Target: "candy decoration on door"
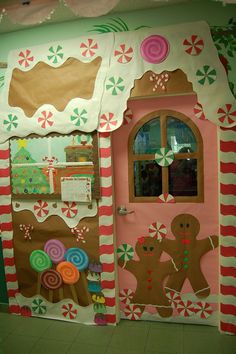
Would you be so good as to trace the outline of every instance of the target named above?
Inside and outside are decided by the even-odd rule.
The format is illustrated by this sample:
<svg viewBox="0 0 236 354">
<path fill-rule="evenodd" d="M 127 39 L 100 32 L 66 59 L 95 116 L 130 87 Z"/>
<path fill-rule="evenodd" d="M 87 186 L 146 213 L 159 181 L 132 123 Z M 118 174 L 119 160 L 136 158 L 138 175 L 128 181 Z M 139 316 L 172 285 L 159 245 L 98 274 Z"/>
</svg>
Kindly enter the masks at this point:
<svg viewBox="0 0 236 354">
<path fill-rule="evenodd" d="M 45 129 L 52 126 L 54 123 L 53 119 L 52 121 L 53 113 L 49 111 L 43 111 L 42 110 L 41 115 L 38 119 L 38 122 L 43 129 Z"/>
<path fill-rule="evenodd" d="M 111 112 L 107 112 L 109 113 L 103 114 L 101 115 L 100 122 L 100 128 L 106 131 L 111 131 L 113 127 L 117 125 L 117 120 L 115 118 L 114 114 Z"/>
<path fill-rule="evenodd" d="M 159 148 L 155 154 L 155 159 L 157 163 L 161 166 L 168 166 L 173 162 L 174 158 L 174 154 L 172 150 L 166 147 L 162 147 L 164 148 Z"/>
<path fill-rule="evenodd" d="M 67 217 L 70 218 L 74 218 L 77 214 L 78 213 L 77 204 L 74 202 L 64 202 L 64 207 L 61 208 L 62 213 Z"/>
<path fill-rule="evenodd" d="M 56 64 L 61 60 L 63 59 L 63 55 L 65 55 L 61 52 L 62 48 L 59 44 L 57 47 L 55 47 L 51 46 L 49 49 L 50 54 L 47 56 L 48 60 L 52 61 L 52 63 Z"/>
<path fill-rule="evenodd" d="M 133 114 L 131 110 L 131 109 L 128 108 L 124 113 L 123 120 L 123 125 L 127 125 L 131 122 L 133 118 Z"/>
<path fill-rule="evenodd" d="M 202 51 L 204 47 L 204 43 L 202 39 L 198 36 L 197 35 L 193 35 L 188 39 L 185 39 L 183 42 L 184 47 L 185 45 L 185 52 L 189 54 L 194 56 L 199 55 Z"/>
<path fill-rule="evenodd" d="M 153 222 L 149 227 L 149 236 L 152 237 L 153 237 L 160 241 L 164 238 L 165 238 L 167 233 L 167 229 L 166 229 L 165 225 L 159 222 Z"/>
<path fill-rule="evenodd" d="M 235 122 L 236 120 L 236 107 L 232 109 L 232 105 L 231 104 L 227 104 L 223 107 L 219 108 L 217 112 L 220 117 L 218 118 L 221 123 L 227 124 L 231 124 Z"/>
<path fill-rule="evenodd" d="M 132 299 L 134 295 L 134 292 L 130 289 L 124 289 L 122 290 L 121 290 L 119 294 L 119 298 L 121 302 L 127 305 L 130 304 Z"/>
<path fill-rule="evenodd" d="M 210 304 L 209 303 L 201 302 L 197 302 L 195 305 L 195 312 L 199 317 L 203 319 L 208 319 L 206 318 L 210 317 L 213 312 L 213 310 Z"/>
<path fill-rule="evenodd" d="M 157 199 L 157 203 L 175 203 L 175 199 L 174 198 L 171 194 L 167 193 L 162 193 L 164 194 L 159 195 Z"/>
<path fill-rule="evenodd" d="M 93 39 L 89 38 L 86 42 L 81 43 L 80 48 L 81 48 L 81 52 L 82 56 L 89 58 L 89 57 L 93 57 L 95 55 L 97 48 L 98 50 L 98 45 Z"/>
<path fill-rule="evenodd" d="M 203 85 L 207 84 L 210 85 L 214 83 L 216 79 L 216 70 L 208 65 L 204 65 L 202 68 L 197 70 L 196 75 L 196 76 L 200 77 L 198 79 L 199 84 Z"/>
<path fill-rule="evenodd" d="M 108 79 L 108 83 L 106 85 L 106 90 L 111 90 L 111 93 L 113 96 L 117 95 L 123 91 L 124 91 L 125 87 L 122 83 L 125 81 L 120 77 L 116 78 L 115 77 L 111 77 Z"/>
<path fill-rule="evenodd" d="M 9 114 L 7 119 L 4 119 L 3 124 L 7 131 L 11 131 L 13 129 L 17 128 L 18 124 L 18 120 L 17 116 L 13 115 L 14 114 Z"/>
<path fill-rule="evenodd" d="M 48 203 L 44 201 L 40 200 L 39 200 L 35 203 L 34 208 L 34 210 L 37 216 L 40 217 L 45 217 L 49 212 L 48 207 Z"/>
<path fill-rule="evenodd" d="M 31 56 L 31 51 L 27 49 L 24 53 L 22 50 L 19 54 L 19 58 L 18 63 L 22 66 L 24 66 L 26 68 L 30 66 L 30 65 L 34 60 L 34 56 Z"/>
<path fill-rule="evenodd" d="M 177 310 L 179 314 L 185 317 L 187 317 L 192 316 L 195 312 L 194 304 L 189 300 L 185 301 L 180 301 L 177 305 Z"/>
<path fill-rule="evenodd" d="M 70 303 L 62 305 L 62 315 L 66 318 L 67 318 L 71 320 L 75 319 L 77 316 L 77 309 L 74 308 L 72 303 Z"/>
<path fill-rule="evenodd" d="M 202 120 L 207 120 L 204 113 L 202 105 L 198 102 L 197 102 L 194 107 L 194 112 L 195 118 Z"/>
<path fill-rule="evenodd" d="M 132 246 L 128 244 L 123 244 L 118 247 L 117 252 L 118 256 L 121 261 L 124 261 L 124 266 L 122 267 L 125 267 L 127 261 L 131 260 L 133 258 L 134 254 L 134 250 Z"/>
<path fill-rule="evenodd" d="M 151 35 L 143 40 L 140 47 L 141 57 L 142 55 L 143 59 L 150 63 L 157 64 L 162 62 L 165 60 L 169 53 L 169 43 L 165 37 L 158 35 Z"/>
<path fill-rule="evenodd" d="M 34 314 L 40 315 L 44 315 L 47 311 L 47 307 L 45 301 L 40 298 L 35 298 L 32 302 L 32 307 L 31 305 Z"/>
<path fill-rule="evenodd" d="M 133 57 L 133 49 L 130 47 L 126 48 L 128 47 L 124 44 L 121 44 L 119 48 L 114 52 L 115 57 L 117 57 L 117 61 L 122 64 L 125 64 L 131 61 Z"/>
<path fill-rule="evenodd" d="M 131 320 L 139 320 L 142 314 L 142 311 L 139 306 L 135 305 L 131 305 L 133 304 L 126 306 L 124 310 L 124 312 L 127 318 Z"/>
</svg>

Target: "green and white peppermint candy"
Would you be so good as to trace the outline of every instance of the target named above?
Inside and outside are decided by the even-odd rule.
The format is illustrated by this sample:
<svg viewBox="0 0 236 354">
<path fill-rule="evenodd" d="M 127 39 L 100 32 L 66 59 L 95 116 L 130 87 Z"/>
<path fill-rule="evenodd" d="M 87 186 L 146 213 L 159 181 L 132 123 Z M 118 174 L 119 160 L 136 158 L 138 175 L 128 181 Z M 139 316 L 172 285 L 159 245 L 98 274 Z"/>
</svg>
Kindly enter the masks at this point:
<svg viewBox="0 0 236 354">
<path fill-rule="evenodd" d="M 157 148 L 157 152 L 155 154 L 155 159 L 158 165 L 163 166 L 168 166 L 173 162 L 174 158 L 174 154 L 172 150 L 166 147 L 158 149 Z"/>
<path fill-rule="evenodd" d="M 123 244 L 118 247 L 117 252 L 118 256 L 122 261 L 127 262 L 127 261 L 132 259 L 134 255 L 134 250 L 132 246 L 128 244 Z"/>
<path fill-rule="evenodd" d="M 77 126 L 81 126 L 85 124 L 87 121 L 88 120 L 87 115 L 87 111 L 84 109 L 81 110 L 83 111 L 79 111 L 78 107 L 77 109 L 76 107 L 73 111 L 75 115 L 72 115 L 70 118 L 73 123 Z"/>
<path fill-rule="evenodd" d="M 42 299 L 38 298 L 37 298 L 32 301 L 32 309 L 35 314 L 42 315 L 46 313 L 47 312 L 47 308 L 45 303 Z"/>
<path fill-rule="evenodd" d="M 121 85 L 122 84 L 124 80 L 120 77 L 117 79 L 114 78 L 116 77 L 111 77 L 108 79 L 108 83 L 106 85 L 106 89 L 109 90 L 111 89 L 112 91 L 111 90 L 112 95 L 117 95 L 121 92 L 124 91 L 125 86 Z"/>
<path fill-rule="evenodd" d="M 9 114 L 7 120 L 6 118 L 3 122 L 3 124 L 7 131 L 11 131 L 12 129 L 17 128 L 18 124 L 18 120 L 17 116 L 13 115 L 14 114 Z"/>
<path fill-rule="evenodd" d="M 50 55 L 47 56 L 48 60 L 52 61 L 54 64 L 58 63 L 62 58 L 63 60 L 63 55 L 65 54 L 61 53 L 62 47 L 59 45 L 56 47 L 51 46 L 49 49 Z"/>
<path fill-rule="evenodd" d="M 197 70 L 196 75 L 197 77 L 198 75 L 198 82 L 202 85 L 208 84 L 210 85 L 215 82 L 216 78 L 216 70 L 208 65 L 204 65 L 201 70 L 199 69 Z"/>
</svg>

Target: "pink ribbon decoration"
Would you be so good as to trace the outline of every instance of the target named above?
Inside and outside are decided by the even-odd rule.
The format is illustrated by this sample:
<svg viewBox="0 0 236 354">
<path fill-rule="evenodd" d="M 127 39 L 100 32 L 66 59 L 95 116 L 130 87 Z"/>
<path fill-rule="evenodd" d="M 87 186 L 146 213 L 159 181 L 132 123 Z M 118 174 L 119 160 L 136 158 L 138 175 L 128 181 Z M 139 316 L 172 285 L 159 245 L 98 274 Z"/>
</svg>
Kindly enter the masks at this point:
<svg viewBox="0 0 236 354">
<path fill-rule="evenodd" d="M 89 232 L 89 228 L 85 226 L 80 229 L 76 227 L 72 228 L 71 227 L 71 231 L 76 237 L 76 241 L 79 242 L 85 243 L 87 241 L 84 238 L 84 234 L 88 232 Z"/>
<path fill-rule="evenodd" d="M 24 232 L 24 239 L 27 240 L 31 240 L 32 238 L 30 234 L 30 233 L 34 228 L 33 226 L 29 224 L 30 225 L 20 224 L 19 226 L 20 230 Z"/>
</svg>

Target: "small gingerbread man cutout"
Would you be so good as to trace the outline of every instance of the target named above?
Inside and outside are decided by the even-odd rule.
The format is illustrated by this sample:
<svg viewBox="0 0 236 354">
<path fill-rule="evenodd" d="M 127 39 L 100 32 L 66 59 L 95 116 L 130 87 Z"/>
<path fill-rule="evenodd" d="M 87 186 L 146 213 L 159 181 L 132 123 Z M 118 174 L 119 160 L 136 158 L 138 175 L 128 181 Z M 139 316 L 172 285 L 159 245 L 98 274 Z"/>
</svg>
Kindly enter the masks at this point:
<svg viewBox="0 0 236 354">
<path fill-rule="evenodd" d="M 196 296 L 200 298 L 206 298 L 210 293 L 210 287 L 201 269 L 200 262 L 201 257 L 218 246 L 218 236 L 209 236 L 208 238 L 197 240 L 196 238 L 200 230 L 200 224 L 197 218 L 190 214 L 180 214 L 174 218 L 171 224 L 171 230 L 176 239 L 177 240 L 164 239 L 162 242 L 163 250 L 170 254 L 173 259 L 182 263 L 182 267 L 178 273 L 170 275 L 165 288 L 169 291 L 173 290 L 177 292 L 180 292 L 186 279 L 188 279 Z"/>
<path fill-rule="evenodd" d="M 157 311 L 161 317 L 168 317 L 172 315 L 173 310 L 170 305 L 169 301 L 165 294 L 163 284 L 164 280 L 168 275 L 178 271 L 178 270 L 173 260 L 160 262 L 160 258 L 163 250 L 162 247 L 162 242 L 154 238 L 147 236 L 149 237 L 140 237 L 135 247 L 136 252 L 139 257 L 138 261 L 132 259 L 125 262 L 120 259 L 118 261 L 119 265 L 133 274 L 137 280 L 137 287 L 133 298 L 132 303 L 144 305 L 145 306 L 140 306 L 142 313 L 146 305 L 152 305 L 156 306 Z"/>
</svg>

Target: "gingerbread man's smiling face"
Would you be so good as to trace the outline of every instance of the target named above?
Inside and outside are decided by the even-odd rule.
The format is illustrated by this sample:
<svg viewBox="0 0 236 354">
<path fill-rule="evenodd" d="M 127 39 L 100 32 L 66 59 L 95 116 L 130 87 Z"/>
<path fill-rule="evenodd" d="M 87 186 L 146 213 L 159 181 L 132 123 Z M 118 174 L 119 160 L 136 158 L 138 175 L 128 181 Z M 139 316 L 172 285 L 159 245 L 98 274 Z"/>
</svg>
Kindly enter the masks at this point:
<svg viewBox="0 0 236 354">
<path fill-rule="evenodd" d="M 162 250 L 160 246 L 160 242 L 158 240 L 148 236 L 149 237 L 142 237 L 138 238 L 138 242 L 136 243 L 136 247 L 135 247 L 137 255 L 141 258 L 139 259 L 152 258 L 159 259 L 159 258 L 161 254 Z"/>
<path fill-rule="evenodd" d="M 182 240 L 186 240 L 186 241 L 195 239 L 199 232 L 200 228 L 200 224 L 197 218 L 190 214 L 181 214 L 176 216 L 173 220 L 171 224 L 171 228 L 172 232 L 176 238 L 177 239 Z"/>
</svg>

